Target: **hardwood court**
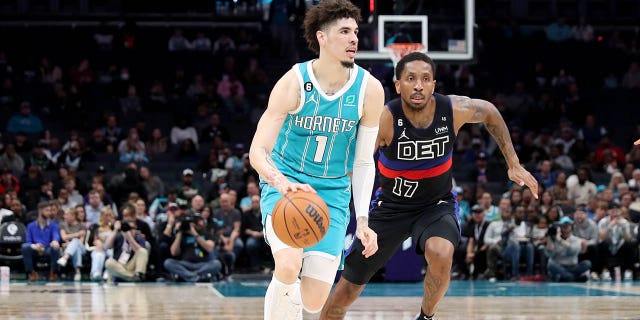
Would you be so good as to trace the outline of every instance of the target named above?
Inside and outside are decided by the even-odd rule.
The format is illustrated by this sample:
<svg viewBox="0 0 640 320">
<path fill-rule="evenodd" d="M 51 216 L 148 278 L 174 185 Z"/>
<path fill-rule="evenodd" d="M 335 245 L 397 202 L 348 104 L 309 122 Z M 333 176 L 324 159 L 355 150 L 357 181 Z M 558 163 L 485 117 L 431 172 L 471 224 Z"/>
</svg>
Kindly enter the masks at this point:
<svg viewBox="0 0 640 320">
<path fill-rule="evenodd" d="M 254 296 L 265 290 L 255 282 L 238 283 L 240 290 L 236 291 L 236 297 L 224 297 L 220 291 L 210 284 L 186 285 L 160 284 L 121 284 L 117 286 L 87 283 L 27 284 L 23 282 L 0 287 L 0 300 L 2 319 L 212 319 L 254 320 L 262 319 L 262 298 Z M 438 319 L 564 319 L 640 319 L 640 283 L 580 285 L 528 284 L 506 283 L 502 284 L 461 282 L 455 282 L 442 303 L 437 314 Z M 416 294 L 421 284 L 384 284 L 382 288 L 375 288 L 357 301 L 348 314 L 347 319 L 413 320 L 421 299 Z M 498 292 L 497 296 L 486 296 L 487 292 Z M 305 319 L 318 319 L 314 316 L 305 315 Z M 247 291 L 245 297 L 239 297 L 243 290 Z M 405 291 L 410 297 L 401 296 Z M 546 292 L 548 296 L 536 296 Z M 462 296 L 465 286 L 467 295 Z M 386 292 L 388 296 L 377 295 Z"/>
</svg>

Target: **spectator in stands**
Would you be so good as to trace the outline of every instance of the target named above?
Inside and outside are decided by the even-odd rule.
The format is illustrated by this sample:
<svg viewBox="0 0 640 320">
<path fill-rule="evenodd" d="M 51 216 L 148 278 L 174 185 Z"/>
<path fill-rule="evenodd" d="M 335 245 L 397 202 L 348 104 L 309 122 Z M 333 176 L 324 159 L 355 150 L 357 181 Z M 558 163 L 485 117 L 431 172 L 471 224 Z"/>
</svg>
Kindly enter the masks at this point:
<svg viewBox="0 0 640 320">
<path fill-rule="evenodd" d="M 531 238 L 535 253 L 535 257 L 539 264 L 542 275 L 547 274 L 547 262 L 548 260 L 546 248 L 547 236 L 549 225 L 546 215 L 541 214 L 533 217 L 533 225 L 531 229 Z"/>
<path fill-rule="evenodd" d="M 15 135 L 13 143 L 15 147 L 16 152 L 19 153 L 28 153 L 32 151 L 33 149 L 33 144 L 30 139 L 25 132 L 21 131 L 20 131 L 15 134 Z"/>
<path fill-rule="evenodd" d="M 508 228 L 510 232 L 506 235 L 503 230 L 502 236 L 507 238 L 506 242 L 507 244 L 503 251 L 503 255 L 507 261 L 511 261 L 511 279 L 519 279 L 520 257 L 524 255 L 526 263 L 526 274 L 525 278 L 533 276 L 534 258 L 534 248 L 531 239 L 531 227 L 529 223 L 526 219 L 526 208 L 522 206 L 517 206 L 515 212 L 513 222 Z"/>
<path fill-rule="evenodd" d="M 70 144 L 68 149 L 62 152 L 60 156 L 59 163 L 60 166 L 64 166 L 70 169 L 74 170 L 78 170 L 82 169 L 83 165 L 83 151 L 80 144 L 76 141 L 72 141 Z"/>
<path fill-rule="evenodd" d="M 120 159 L 119 157 L 121 163 L 128 163 L 132 162 L 139 163 L 149 163 L 145 150 L 145 144 L 139 139 L 136 128 L 131 128 L 129 136 L 125 140 L 121 141 L 118 147 L 118 150 L 120 154 Z"/>
<path fill-rule="evenodd" d="M 503 232 L 510 232 L 509 228 L 512 222 L 512 208 L 509 206 L 501 210 L 501 217 L 502 221 L 494 221 L 489 224 L 489 226 L 485 232 L 484 240 L 484 244 L 488 246 L 487 255 L 487 270 L 485 271 L 484 278 L 494 282 L 498 274 L 498 259 L 503 256 L 503 248 L 506 248 L 506 237 L 503 237 Z"/>
<path fill-rule="evenodd" d="M 253 209 L 253 204 L 252 200 L 253 196 L 260 195 L 260 190 L 256 182 L 248 182 L 246 185 L 246 196 L 241 199 L 240 202 L 240 208 L 243 213 Z"/>
<path fill-rule="evenodd" d="M 262 94 L 266 94 L 268 90 L 267 86 L 269 79 L 266 73 L 263 68 L 259 64 L 257 57 L 250 57 L 248 64 L 243 73 L 242 77 L 242 81 L 245 86 L 247 92 L 247 96 L 251 97 L 255 97 Z"/>
<path fill-rule="evenodd" d="M 7 132 L 16 134 L 14 133 L 23 132 L 29 134 L 37 134 L 42 133 L 44 129 L 41 122 L 40 118 L 32 113 L 31 107 L 31 103 L 27 101 L 23 101 L 20 106 L 19 113 L 10 117 L 7 126 Z"/>
<path fill-rule="evenodd" d="M 169 100 L 163 82 L 159 80 L 155 80 L 152 84 L 149 91 L 148 100 L 145 105 L 149 110 L 158 111 L 168 111 L 168 106 Z"/>
<path fill-rule="evenodd" d="M 124 118 L 130 120 L 135 120 L 139 119 L 142 115 L 142 106 L 141 99 L 138 94 L 137 87 L 133 84 L 129 84 L 127 89 L 127 93 L 125 97 L 120 98 L 120 109 Z"/>
<path fill-rule="evenodd" d="M 151 138 L 146 144 L 146 150 L 149 155 L 153 157 L 153 155 L 158 154 L 162 154 L 166 153 L 168 145 L 166 136 L 164 137 L 160 128 L 155 128 L 152 132 Z"/>
<path fill-rule="evenodd" d="M 154 220 L 149 214 L 147 210 L 146 200 L 140 198 L 134 201 L 135 214 L 134 217 L 136 218 L 139 229 L 145 236 L 145 240 L 149 241 L 150 243 L 154 243 L 153 238 L 152 230 L 154 230 L 155 224 Z M 147 226 L 140 226 L 140 222 L 144 222 Z M 146 230 L 148 226 L 148 233 L 145 234 Z"/>
<path fill-rule="evenodd" d="M 99 222 L 99 218 L 104 207 L 105 207 L 103 203 L 100 195 L 98 191 L 94 189 L 90 191 L 88 195 L 89 199 L 87 204 L 85 206 L 85 210 L 88 222 L 94 224 Z"/>
<path fill-rule="evenodd" d="M 640 168 L 636 169 L 634 169 L 632 173 L 632 178 L 628 180 L 628 185 L 632 188 L 636 187 L 636 188 L 640 187 Z"/>
<path fill-rule="evenodd" d="M 194 100 L 202 100 L 207 93 L 207 89 L 209 85 L 202 74 L 198 72 L 193 78 L 193 80 L 187 89 L 186 96 Z"/>
<path fill-rule="evenodd" d="M 553 169 L 561 171 L 570 172 L 574 170 L 574 166 L 573 162 L 569 156 L 562 152 L 563 144 L 552 144 L 550 147 L 549 156 L 551 164 Z M 551 182 L 555 184 L 555 181 Z"/>
<path fill-rule="evenodd" d="M 69 202 L 74 204 L 74 206 L 77 205 L 82 205 L 84 204 L 84 200 L 82 196 L 76 187 L 76 178 L 72 176 L 67 176 L 64 180 L 64 189 L 68 192 L 69 198 Z"/>
<path fill-rule="evenodd" d="M 597 149 L 596 148 L 595 153 L 594 164 L 601 170 L 606 170 L 608 165 L 616 168 L 613 169 L 619 169 L 622 164 L 625 163 L 625 155 L 622 149 L 618 146 L 613 144 L 613 143 L 608 135 L 604 135 L 601 139 Z"/>
<path fill-rule="evenodd" d="M 91 264 L 90 279 L 93 281 L 99 281 L 103 273 L 105 260 L 108 254 L 112 255 L 112 252 L 108 253 L 104 246 L 106 240 L 113 232 L 112 226 L 115 221 L 115 216 L 110 207 L 105 207 L 100 214 L 99 222 L 96 224 L 92 224 L 87 239 L 86 247 L 88 251 L 91 251 Z"/>
<path fill-rule="evenodd" d="M 201 190 L 199 185 L 198 185 L 193 181 L 193 177 L 194 173 L 192 169 L 187 168 L 182 171 L 182 181 L 175 187 L 178 191 L 178 197 L 184 199 L 189 199 L 193 198 L 196 194 L 202 194 Z"/>
<path fill-rule="evenodd" d="M 73 67 L 70 72 L 70 79 L 72 84 L 78 85 L 81 89 L 85 86 L 94 83 L 94 75 L 90 65 L 89 59 L 82 59 L 77 66 Z"/>
<path fill-rule="evenodd" d="M 163 181 L 156 175 L 152 175 L 148 167 L 142 165 L 139 170 L 140 177 L 141 179 L 147 195 L 146 200 L 147 202 L 151 202 L 158 197 L 165 195 L 165 189 Z"/>
<path fill-rule="evenodd" d="M 170 52 L 174 52 L 190 50 L 192 49 L 192 46 L 190 42 L 187 38 L 185 38 L 181 29 L 175 29 L 172 36 L 170 38 L 168 42 L 168 49 Z"/>
<path fill-rule="evenodd" d="M 190 215 L 188 219 L 184 219 L 177 222 L 175 236 L 170 248 L 172 258 L 165 260 L 164 267 L 176 279 L 182 279 L 188 282 L 196 282 L 202 279 L 213 280 L 220 271 L 222 267 L 220 261 L 210 256 L 215 254 L 215 243 L 213 240 L 213 235 L 208 232 L 204 219 L 198 215 Z"/>
<path fill-rule="evenodd" d="M 56 263 L 60 254 L 60 235 L 58 225 L 49 218 L 50 212 L 50 207 L 49 203 L 40 203 L 38 206 L 38 216 L 36 220 L 28 224 L 27 228 L 26 241 L 22 245 L 22 252 L 25 270 L 29 281 L 34 281 L 38 279 L 33 267 L 34 260 L 43 255 L 48 258 L 50 267 L 49 280 L 54 282 L 57 278 L 58 264 Z"/>
<path fill-rule="evenodd" d="M 146 271 L 148 262 L 149 255 L 145 246 L 145 242 L 141 235 L 136 231 L 137 227 L 134 219 L 128 218 L 114 222 L 114 232 L 110 234 L 105 243 L 104 247 L 107 249 L 113 248 L 114 253 L 112 258 L 110 258 L 106 261 L 105 266 L 111 276 L 128 281 L 136 282 L 145 280 Z M 121 228 L 125 223 L 128 227 Z"/>
<path fill-rule="evenodd" d="M 475 279 L 480 275 L 484 275 L 487 267 L 486 260 L 488 246 L 484 242 L 484 238 L 488 227 L 491 222 L 486 220 L 484 217 L 484 210 L 480 205 L 476 204 L 471 208 L 472 215 L 472 219 L 463 226 L 462 235 L 468 238 L 466 250 L 465 264 L 467 265 L 467 271 L 469 265 L 474 264 L 473 272 L 470 276 Z"/>
<path fill-rule="evenodd" d="M 202 142 L 210 142 L 214 141 L 216 137 L 220 137 L 224 143 L 229 141 L 229 131 L 226 126 L 220 123 L 220 115 L 217 113 L 212 113 L 211 116 L 211 124 L 203 129 L 200 133 L 200 138 Z"/>
<path fill-rule="evenodd" d="M 574 223 L 572 233 L 577 237 L 582 240 L 582 249 L 579 256 L 579 261 L 587 260 L 591 261 L 596 270 L 601 270 L 602 267 L 596 267 L 600 262 L 598 259 L 598 249 L 599 235 L 597 223 L 591 219 L 588 218 L 584 206 L 579 206 L 574 213 Z"/>
<path fill-rule="evenodd" d="M 540 183 L 547 189 L 554 185 L 556 181 L 556 172 L 553 170 L 551 162 L 548 160 L 543 160 L 539 166 L 539 171 L 534 172 L 534 176 L 538 181 Z"/>
<path fill-rule="evenodd" d="M 572 35 L 572 28 L 566 24 L 566 17 L 558 17 L 555 22 L 548 25 L 545 29 L 546 36 L 548 41 L 555 42 L 562 42 L 566 41 L 570 39 Z"/>
<path fill-rule="evenodd" d="M 640 68 L 637 61 L 636 63 L 635 61 L 630 64 L 628 69 L 626 73 L 624 74 L 622 82 L 622 87 L 629 89 L 635 89 L 640 88 Z"/>
<path fill-rule="evenodd" d="M 600 238 L 600 243 L 598 249 L 600 256 L 600 260 L 604 262 L 604 266 L 608 269 L 610 275 L 614 266 L 620 266 L 622 270 L 633 270 L 633 258 L 637 255 L 632 252 L 635 250 L 632 245 L 632 234 L 629 221 L 622 216 L 620 206 L 614 203 L 609 205 L 608 215 L 599 221 L 598 226 Z M 608 277 L 603 275 L 603 279 Z"/>
<path fill-rule="evenodd" d="M 588 24 L 585 16 L 580 16 L 578 24 L 571 29 L 572 36 L 576 41 L 586 43 L 593 41 L 594 37 L 594 31 L 592 25 Z"/>
<path fill-rule="evenodd" d="M 72 262 L 75 269 L 74 281 L 81 281 L 81 276 L 82 258 L 86 250 L 84 244 L 87 231 L 85 225 L 79 222 L 76 209 L 72 207 L 66 210 L 64 214 L 64 221 L 60 223 L 59 227 L 62 244 L 63 253 L 62 257 L 57 260 L 57 264 L 61 267 L 65 267 L 69 259 L 73 259 Z"/>
<path fill-rule="evenodd" d="M 106 117 L 106 125 L 102 128 L 106 141 L 112 146 L 113 150 L 117 150 L 118 143 L 124 138 L 122 128 L 119 127 L 117 123 L 117 117 L 113 114 L 108 114 Z"/>
<path fill-rule="evenodd" d="M 149 213 L 152 218 L 157 222 L 166 222 L 166 213 L 168 209 L 168 204 L 186 201 L 178 198 L 178 193 L 177 189 L 171 189 L 167 191 L 166 197 L 162 196 L 156 197 L 153 201 L 149 207 Z"/>
<path fill-rule="evenodd" d="M 568 188 L 568 198 L 575 206 L 582 205 L 586 205 L 589 201 L 591 199 L 596 196 L 597 186 L 591 181 L 590 170 L 586 167 L 581 167 L 577 169 L 578 183 L 575 185 Z"/>
<path fill-rule="evenodd" d="M 241 190 L 245 188 L 243 176 L 244 172 L 244 163 L 243 156 L 245 153 L 244 144 L 238 143 L 233 146 L 233 153 L 227 158 L 224 166 L 228 173 L 226 179 L 232 189 L 237 190 Z"/>
<path fill-rule="evenodd" d="M 206 53 L 211 52 L 212 48 L 212 43 L 209 37 L 208 37 L 203 33 L 205 32 L 198 32 L 195 39 L 191 43 L 193 51 L 208 52 Z"/>
<path fill-rule="evenodd" d="M 194 127 L 189 125 L 187 119 L 182 115 L 177 121 L 175 126 L 172 127 L 170 135 L 171 145 L 178 150 L 179 155 L 194 155 L 198 147 L 199 142 L 197 133 Z"/>
<path fill-rule="evenodd" d="M 588 114 L 585 118 L 584 123 L 578 131 L 577 134 L 578 137 L 582 137 L 591 149 L 595 150 L 600 142 L 603 136 L 607 135 L 608 133 L 607 129 L 603 126 L 597 124 L 596 116 L 592 114 Z"/>
<path fill-rule="evenodd" d="M 549 252 L 548 272 L 551 280 L 557 282 L 572 282 L 574 281 L 585 282 L 589 279 L 588 276 L 591 266 L 591 262 L 587 260 L 578 261 L 578 256 L 581 251 L 582 245 L 582 240 L 574 235 L 572 233 L 573 220 L 568 217 L 563 217 L 560 221 L 559 233 L 557 230 L 555 235 L 550 234 L 545 246 Z"/>
<path fill-rule="evenodd" d="M 251 205 L 250 209 L 242 213 L 242 235 L 241 239 L 243 240 L 245 249 L 249 259 L 249 272 L 255 272 L 260 270 L 261 260 L 262 253 L 266 251 L 262 222 L 260 207 L 260 195 L 255 194 L 250 197 Z"/>
<path fill-rule="evenodd" d="M 61 145 L 59 139 L 55 137 L 51 138 L 50 142 L 46 147 L 45 146 L 44 153 L 54 166 L 57 166 L 59 157 L 62 153 Z"/>
<path fill-rule="evenodd" d="M 40 142 L 39 141 L 33 150 L 25 165 L 28 167 L 34 165 L 38 167 L 40 171 L 46 171 L 54 169 L 54 165 L 44 152 L 46 145 Z"/>
<path fill-rule="evenodd" d="M 554 200 L 552 194 L 549 190 L 545 191 L 544 191 L 540 197 L 540 202 L 538 206 L 538 210 L 540 214 L 545 215 L 548 211 L 554 204 Z"/>
<path fill-rule="evenodd" d="M 188 214 L 197 215 L 201 215 L 202 211 L 205 206 L 205 201 L 204 199 L 200 194 L 196 195 L 192 198 L 190 203 L 190 207 L 188 211 Z"/>
<path fill-rule="evenodd" d="M 8 168 L 14 176 L 21 176 L 24 171 L 25 163 L 23 159 L 16 151 L 14 144 L 8 144 L 5 149 L 5 151 L 0 157 L 0 168 Z"/>
<path fill-rule="evenodd" d="M 5 167 L 2 172 L 2 174 L 0 177 L 0 195 L 2 195 L 6 194 L 9 189 L 14 190 L 19 193 L 20 191 L 20 182 L 17 177 L 15 177 L 9 169 Z"/>
<path fill-rule="evenodd" d="M 242 251 L 244 245 L 240 237 L 241 235 L 240 230 L 242 218 L 242 215 L 240 211 L 234 207 L 232 196 L 227 193 L 220 194 L 220 207 L 215 209 L 213 212 L 213 218 L 223 222 L 220 231 L 219 231 L 222 243 L 219 254 L 224 263 L 225 275 L 228 275 L 233 269 L 237 258 Z"/>
<path fill-rule="evenodd" d="M 94 130 L 92 136 L 87 145 L 87 151 L 94 155 L 96 154 L 113 153 L 115 149 L 114 145 L 109 142 L 109 141 L 105 139 L 105 131 L 100 128 Z"/>
<path fill-rule="evenodd" d="M 215 41 L 213 45 L 213 51 L 214 55 L 219 54 L 225 54 L 234 52 L 236 50 L 236 46 L 234 40 L 226 34 L 222 33 Z"/>
</svg>

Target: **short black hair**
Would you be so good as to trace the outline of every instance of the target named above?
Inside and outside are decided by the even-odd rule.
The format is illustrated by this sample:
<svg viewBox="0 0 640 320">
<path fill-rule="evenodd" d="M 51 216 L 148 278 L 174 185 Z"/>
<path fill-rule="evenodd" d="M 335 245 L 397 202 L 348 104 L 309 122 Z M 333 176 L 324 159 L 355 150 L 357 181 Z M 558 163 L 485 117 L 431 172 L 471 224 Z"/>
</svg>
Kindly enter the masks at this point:
<svg viewBox="0 0 640 320">
<path fill-rule="evenodd" d="M 395 68 L 395 75 L 396 79 L 400 79 L 401 75 L 404 70 L 405 66 L 408 62 L 416 61 L 418 60 L 423 61 L 431 65 L 433 74 L 433 78 L 435 79 L 436 66 L 432 59 L 424 53 L 420 52 L 411 52 L 400 59 Z"/>
</svg>

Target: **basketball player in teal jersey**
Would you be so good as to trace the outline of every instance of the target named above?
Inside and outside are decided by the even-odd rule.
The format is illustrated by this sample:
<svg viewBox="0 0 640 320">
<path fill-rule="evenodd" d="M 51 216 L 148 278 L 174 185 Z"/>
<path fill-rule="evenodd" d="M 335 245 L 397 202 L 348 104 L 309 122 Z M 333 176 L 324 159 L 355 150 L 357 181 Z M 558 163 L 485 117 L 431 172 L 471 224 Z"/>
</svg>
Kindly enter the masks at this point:
<svg viewBox="0 0 640 320">
<path fill-rule="evenodd" d="M 369 216 L 369 226 L 377 233 L 379 246 L 377 253 L 365 260 L 357 253 L 362 247 L 354 241 L 352 253 L 346 256 L 344 272 L 322 311 L 320 319 L 343 319 L 349 306 L 355 301 L 371 278 L 390 258 L 406 238 L 411 237 L 416 246 L 418 253 L 423 254 L 428 264 L 427 272 L 424 279 L 424 288 L 421 312 L 417 319 L 432 319 L 438 304 L 448 288 L 454 248 L 458 245 L 460 234 L 456 212 L 457 205 L 452 193 L 452 154 L 457 132 L 465 123 L 483 123 L 500 148 L 506 160 L 509 178 L 521 186 L 528 186 L 537 199 L 538 184 L 534 177 L 522 167 L 513 147 L 507 127 L 498 110 L 490 102 L 459 96 L 447 96 L 434 93 L 435 83 L 435 64 L 425 53 L 415 52 L 406 55 L 397 63 L 395 87 L 401 98 L 390 101 L 381 116 L 377 145 L 379 149 L 378 171 L 381 189 L 376 193 L 375 204 Z"/>
<path fill-rule="evenodd" d="M 337 271 L 341 264 L 345 236 L 350 214 L 349 205 L 352 193 L 357 217 L 357 235 L 363 246 L 362 255 L 367 258 L 377 251 L 377 236 L 368 226 L 368 208 L 375 175 L 374 152 L 380 114 L 384 106 L 384 93 L 380 82 L 354 63 L 358 42 L 357 35 L 360 9 L 347 0 L 324 0 L 308 10 L 304 20 L 304 34 L 310 48 L 319 54 L 319 58 L 294 65 L 276 84 L 271 93 L 267 109 L 259 121 L 250 151 L 250 161 L 261 177 L 262 196 L 261 205 L 266 240 L 270 245 L 275 261 L 275 270 L 265 297 L 264 319 L 273 320 L 302 319 L 302 308 L 311 313 L 319 312 L 327 299 Z M 271 224 L 271 213 L 276 202 L 286 193 L 300 190 L 318 193 L 328 205 L 331 217 L 328 232 L 317 245 L 304 249 L 288 247 L 278 239 Z"/>
</svg>

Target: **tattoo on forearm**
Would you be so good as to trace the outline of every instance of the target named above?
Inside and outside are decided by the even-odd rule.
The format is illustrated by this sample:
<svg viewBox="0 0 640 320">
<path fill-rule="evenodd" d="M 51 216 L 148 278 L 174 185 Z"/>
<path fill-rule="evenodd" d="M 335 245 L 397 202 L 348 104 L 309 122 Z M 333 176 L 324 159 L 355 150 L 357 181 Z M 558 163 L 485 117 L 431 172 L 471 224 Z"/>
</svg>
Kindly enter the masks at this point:
<svg viewBox="0 0 640 320">
<path fill-rule="evenodd" d="M 282 182 L 286 179 L 284 176 L 277 168 L 266 149 L 264 149 L 264 154 L 265 160 L 267 164 L 266 173 L 264 177 L 267 183 L 271 184 L 271 185 L 275 186 Z"/>
<path fill-rule="evenodd" d="M 496 121 L 486 124 L 486 128 L 495 139 L 505 158 L 509 163 L 516 155 L 511 139 L 505 124 L 501 116 L 497 115 L 501 121 Z"/>
</svg>

